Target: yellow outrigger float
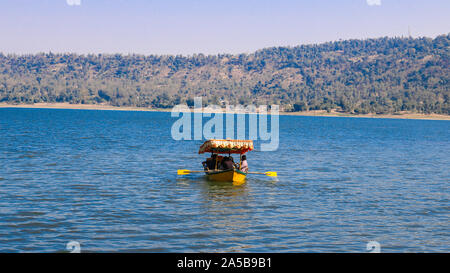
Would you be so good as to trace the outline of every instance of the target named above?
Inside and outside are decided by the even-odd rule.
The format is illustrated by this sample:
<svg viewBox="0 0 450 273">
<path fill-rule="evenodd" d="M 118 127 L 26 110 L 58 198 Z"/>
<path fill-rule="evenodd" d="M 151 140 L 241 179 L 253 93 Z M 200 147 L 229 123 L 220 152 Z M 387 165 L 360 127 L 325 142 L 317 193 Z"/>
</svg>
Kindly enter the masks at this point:
<svg viewBox="0 0 450 273">
<path fill-rule="evenodd" d="M 210 153 L 213 155 L 207 161 L 212 159 L 213 156 L 216 156 L 215 164 L 214 168 L 210 169 L 205 168 L 205 171 L 178 170 L 177 175 L 186 175 L 192 173 L 205 173 L 208 179 L 214 181 L 232 182 L 236 185 L 244 184 L 247 174 L 262 174 L 267 176 L 276 177 L 277 173 L 272 171 L 266 172 L 241 172 L 242 156 L 253 149 L 253 140 L 209 140 L 202 144 L 198 152 L 199 154 Z M 231 169 L 224 170 L 220 170 L 218 165 L 222 158 L 224 158 L 218 154 L 227 154 L 231 157 L 231 154 L 240 154 L 240 161 L 238 165 Z"/>
<path fill-rule="evenodd" d="M 201 154 L 205 153 L 220 154 L 228 154 L 229 156 L 232 154 L 239 154 L 240 156 L 239 168 L 232 169 L 226 170 L 218 170 L 218 163 L 221 159 L 221 156 L 217 156 L 217 159 L 215 163 L 215 170 L 205 170 L 205 175 L 206 173 L 208 179 L 212 181 L 228 181 L 232 182 L 236 184 L 241 184 L 245 182 L 246 177 L 247 173 L 240 170 L 240 168 L 242 161 L 242 155 L 254 149 L 252 140 L 208 140 L 201 146 L 198 153 Z"/>
</svg>

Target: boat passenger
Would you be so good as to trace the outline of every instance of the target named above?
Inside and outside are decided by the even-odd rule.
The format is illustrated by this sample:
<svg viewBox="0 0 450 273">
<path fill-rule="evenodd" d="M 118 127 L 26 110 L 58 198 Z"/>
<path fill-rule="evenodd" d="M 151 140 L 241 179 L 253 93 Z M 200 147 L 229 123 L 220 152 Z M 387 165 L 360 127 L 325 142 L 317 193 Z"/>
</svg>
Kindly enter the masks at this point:
<svg viewBox="0 0 450 273">
<path fill-rule="evenodd" d="M 212 154 L 211 158 L 208 158 L 206 161 L 202 162 L 202 163 L 204 167 L 205 171 L 210 170 L 214 170 L 216 166 L 217 156 L 217 154 Z"/>
<path fill-rule="evenodd" d="M 226 157 L 222 157 L 222 158 L 218 163 L 218 169 L 221 170 L 225 170 L 224 162 L 226 161 Z"/>
<path fill-rule="evenodd" d="M 209 158 L 207 158 L 206 161 L 203 161 L 202 164 L 204 168 L 205 171 L 208 171 L 209 170 L 208 165 L 209 165 L 209 161 L 211 161 L 211 159 Z"/>
<path fill-rule="evenodd" d="M 231 161 L 230 157 L 224 157 L 224 159 L 222 161 L 222 169 L 225 170 L 234 169 L 234 165 L 232 159 Z"/>
<path fill-rule="evenodd" d="M 240 170 L 244 172 L 248 172 L 248 164 L 246 159 L 246 155 L 243 155 L 241 161 L 241 163 Z"/>
<path fill-rule="evenodd" d="M 235 169 L 239 169 L 239 164 L 234 162 L 234 158 L 232 156 L 228 157 L 230 158 L 233 164 L 233 168 Z"/>
</svg>

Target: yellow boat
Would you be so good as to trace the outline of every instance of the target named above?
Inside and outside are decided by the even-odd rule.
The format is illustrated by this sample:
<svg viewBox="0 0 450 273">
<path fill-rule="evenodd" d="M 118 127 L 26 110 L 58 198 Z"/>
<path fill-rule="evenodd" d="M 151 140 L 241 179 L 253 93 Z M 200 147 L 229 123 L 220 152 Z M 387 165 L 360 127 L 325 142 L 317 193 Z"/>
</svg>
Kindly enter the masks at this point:
<svg viewBox="0 0 450 273">
<path fill-rule="evenodd" d="M 228 182 L 232 182 L 235 184 L 243 184 L 245 181 L 246 177 L 246 173 L 236 169 L 232 169 L 234 170 L 221 170 L 206 172 L 207 178 L 212 181 Z"/>
<path fill-rule="evenodd" d="M 249 151 L 253 150 L 253 140 L 208 140 L 202 145 L 199 150 L 199 154 L 208 153 L 212 153 L 210 161 L 213 155 L 217 155 L 217 159 L 215 165 L 214 169 L 205 169 L 205 173 L 208 179 L 212 181 L 232 182 L 235 184 L 243 184 L 245 181 L 247 173 L 239 170 L 241 165 L 242 156 Z M 227 154 L 231 157 L 231 154 L 240 154 L 240 161 L 237 168 L 225 170 L 218 170 L 218 164 L 222 158 L 222 157 L 217 154 Z"/>
</svg>

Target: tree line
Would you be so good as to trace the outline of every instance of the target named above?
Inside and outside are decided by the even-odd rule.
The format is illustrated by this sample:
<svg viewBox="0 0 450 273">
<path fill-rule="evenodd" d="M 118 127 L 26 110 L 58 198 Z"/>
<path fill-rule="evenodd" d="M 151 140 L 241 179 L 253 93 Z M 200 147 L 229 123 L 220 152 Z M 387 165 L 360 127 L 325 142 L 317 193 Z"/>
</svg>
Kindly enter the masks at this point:
<svg viewBox="0 0 450 273">
<path fill-rule="evenodd" d="M 181 103 L 192 104 L 194 96 L 202 96 L 205 104 L 279 104 L 284 111 L 335 110 L 350 113 L 394 113 L 402 111 L 429 113 L 450 114 L 449 85 L 450 33 L 433 38 L 383 38 L 360 40 L 349 40 L 291 47 L 275 47 L 262 49 L 250 54 L 229 54 L 209 55 L 197 54 L 189 56 L 176 55 L 64 54 L 45 53 L 28 55 L 0 54 L 0 102 L 16 103 L 61 102 L 159 108 L 169 108 Z"/>
</svg>

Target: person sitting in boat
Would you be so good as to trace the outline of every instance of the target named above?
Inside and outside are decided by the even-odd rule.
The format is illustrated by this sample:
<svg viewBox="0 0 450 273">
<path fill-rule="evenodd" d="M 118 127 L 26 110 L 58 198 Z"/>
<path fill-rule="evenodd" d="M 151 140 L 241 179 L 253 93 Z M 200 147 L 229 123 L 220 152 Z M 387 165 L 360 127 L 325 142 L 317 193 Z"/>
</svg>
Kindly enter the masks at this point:
<svg viewBox="0 0 450 273">
<path fill-rule="evenodd" d="M 235 169 L 239 169 L 239 165 L 237 162 L 236 164 L 232 156 L 230 156 L 230 158 L 233 164 L 234 168 Z"/>
<path fill-rule="evenodd" d="M 202 162 L 205 171 L 212 170 L 214 170 L 216 166 L 217 156 L 217 154 L 212 154 L 211 158 L 208 158 L 206 161 Z"/>
<path fill-rule="evenodd" d="M 240 170 L 244 172 L 248 172 L 248 164 L 246 159 L 246 155 L 243 155 L 241 161 L 241 163 Z"/>
<path fill-rule="evenodd" d="M 224 163 L 227 159 L 227 157 L 223 157 L 219 163 L 218 161 L 218 166 L 217 164 L 219 170 L 224 170 L 226 169 L 224 165 Z"/>
<path fill-rule="evenodd" d="M 222 161 L 221 168 L 223 170 L 235 169 L 234 168 L 234 164 L 231 158 L 229 157 L 224 157 Z"/>
</svg>

